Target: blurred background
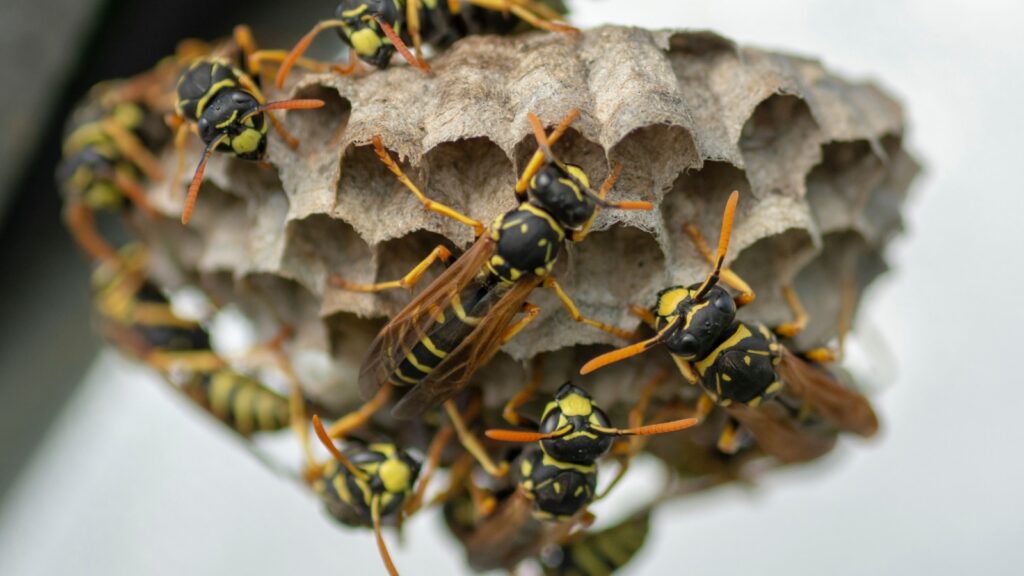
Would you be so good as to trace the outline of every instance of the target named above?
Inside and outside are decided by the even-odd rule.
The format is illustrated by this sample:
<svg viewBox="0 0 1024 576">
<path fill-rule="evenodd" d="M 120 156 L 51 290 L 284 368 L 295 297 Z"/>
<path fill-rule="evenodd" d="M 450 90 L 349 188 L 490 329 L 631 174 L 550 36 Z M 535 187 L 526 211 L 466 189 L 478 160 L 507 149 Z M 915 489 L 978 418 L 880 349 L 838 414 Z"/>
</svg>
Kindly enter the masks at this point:
<svg viewBox="0 0 1024 576">
<path fill-rule="evenodd" d="M 755 488 L 730 486 L 660 508 L 644 553 L 625 573 L 739 574 L 909 574 L 1009 573 L 1024 563 L 1024 465 L 1019 459 L 1018 407 L 1024 404 L 1024 387 L 1014 357 L 1024 310 L 1015 300 L 1024 278 L 1016 233 L 1024 195 L 1018 172 L 1024 86 L 1024 4 L 1008 1 L 863 0 L 855 2 L 724 0 L 572 0 L 573 23 L 583 27 L 611 23 L 656 27 L 710 28 L 739 42 L 819 58 L 831 69 L 849 77 L 873 79 L 903 100 L 910 119 L 909 148 L 926 165 L 907 208 L 907 231 L 887 256 L 894 270 L 871 288 L 860 319 L 890 351 L 896 363 L 875 398 L 885 428 L 881 437 L 869 443 L 850 440 L 816 466 L 771 474 Z M 100 348 L 90 326 L 88 268 L 59 222 L 59 198 L 52 181 L 64 116 L 89 86 L 102 79 L 133 74 L 149 67 L 185 36 L 227 36 L 235 22 L 248 22 L 264 46 L 290 46 L 315 20 L 334 13 L 329 0 L 276 2 L 1 0 L 0 10 L 0 249 L 0 464 L 0 574 L 278 574 L 382 571 L 370 533 L 339 530 L 311 496 L 265 470 L 238 442 L 156 382 L 150 373 Z M 405 545 L 393 551 L 405 574 L 461 573 L 461 554 L 434 513 L 414 517 Z M 645 501 L 658 486 L 653 467 L 641 464 L 602 513 L 613 517 L 625 500 Z"/>
</svg>

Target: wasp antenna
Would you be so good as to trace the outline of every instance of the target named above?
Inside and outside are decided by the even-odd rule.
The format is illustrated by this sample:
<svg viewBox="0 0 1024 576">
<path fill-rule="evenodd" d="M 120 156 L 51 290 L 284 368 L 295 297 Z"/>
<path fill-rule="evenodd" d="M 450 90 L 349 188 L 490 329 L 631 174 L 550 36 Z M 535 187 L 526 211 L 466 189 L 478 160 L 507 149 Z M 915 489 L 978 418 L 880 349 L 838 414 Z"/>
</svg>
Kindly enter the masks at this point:
<svg viewBox="0 0 1024 576">
<path fill-rule="evenodd" d="M 325 20 L 317 23 L 293 48 L 282 62 L 275 79 L 275 84 L 278 89 L 282 89 L 286 79 L 293 67 L 315 38 L 321 31 L 331 28 L 339 28 L 344 26 L 344 22 L 340 20 Z"/>
<path fill-rule="evenodd" d="M 386 21 L 377 16 L 375 19 L 384 33 L 403 58 L 412 66 L 420 70 L 425 73 L 430 73 L 432 68 L 424 61 L 416 57 L 408 48 L 402 39 Z"/>
<path fill-rule="evenodd" d="M 493 440 L 518 443 L 531 443 L 561 437 L 573 430 L 571 426 L 565 426 L 550 433 L 546 433 L 522 431 L 497 429 L 485 430 L 485 436 Z"/>
<path fill-rule="evenodd" d="M 322 424 L 318 415 L 313 415 L 312 420 L 314 430 L 318 438 L 327 450 L 333 455 L 336 460 L 350 472 L 354 476 L 364 481 L 368 481 L 369 477 L 364 471 L 358 468 L 346 457 L 338 450 L 333 441 L 327 433 Z"/>
<path fill-rule="evenodd" d="M 262 112 L 274 110 L 311 109 L 317 109 L 325 106 L 325 101 L 318 99 L 294 99 L 288 100 L 270 102 L 262 105 L 252 112 L 250 112 L 247 116 Z"/>
<path fill-rule="evenodd" d="M 390 576 L 399 576 L 397 569 L 394 564 L 387 547 L 386 543 L 383 538 L 380 513 L 381 495 L 374 495 L 371 500 L 371 515 L 376 541 L 381 557 Z"/>
<path fill-rule="evenodd" d="M 632 428 L 622 429 L 601 429 L 591 426 L 596 430 L 600 432 L 622 436 L 645 436 L 656 435 L 673 432 L 689 428 L 698 424 L 699 420 L 695 418 L 687 418 L 678 420 Z"/>
<path fill-rule="evenodd" d="M 585 375 L 611 364 L 621 361 L 642 353 L 659 344 L 664 340 L 664 334 L 674 325 L 670 324 L 652 338 L 603 354 L 587 362 L 580 370 L 580 375 Z"/>
<path fill-rule="evenodd" d="M 202 181 L 207 163 L 213 151 L 226 137 L 226 135 L 222 135 L 208 145 L 205 150 L 202 158 L 195 172 L 189 187 L 181 218 L 182 225 L 187 225 L 190 220 Z"/>
<path fill-rule="evenodd" d="M 551 149 L 549 140 L 542 124 L 536 114 L 532 112 L 528 112 L 528 119 L 530 123 L 539 149 L 547 160 L 551 162 L 557 161 Z"/>
<path fill-rule="evenodd" d="M 717 252 L 714 266 L 704 282 L 697 291 L 693 299 L 698 300 L 702 299 L 707 293 L 717 282 L 728 250 L 731 234 L 736 206 L 738 202 L 739 195 L 739 191 L 733 191 L 728 200 L 724 211 Z"/>
<path fill-rule="evenodd" d="M 517 195 L 524 194 L 529 185 L 529 181 L 540 168 L 545 158 L 545 154 L 543 150 L 537 150 L 531 158 L 531 159 L 516 185 L 515 190 Z M 574 108 L 568 112 L 561 122 L 547 138 L 549 151 L 551 146 L 560 139 L 579 115 L 579 110 Z"/>
</svg>

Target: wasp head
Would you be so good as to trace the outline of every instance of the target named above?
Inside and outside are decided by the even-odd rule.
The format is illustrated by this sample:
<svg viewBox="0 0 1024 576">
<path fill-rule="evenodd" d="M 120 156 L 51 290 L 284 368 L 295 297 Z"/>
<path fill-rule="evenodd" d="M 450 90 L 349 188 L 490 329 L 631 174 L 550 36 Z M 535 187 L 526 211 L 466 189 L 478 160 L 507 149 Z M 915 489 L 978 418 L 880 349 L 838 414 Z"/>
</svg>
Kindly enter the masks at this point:
<svg viewBox="0 0 1024 576">
<path fill-rule="evenodd" d="M 606 414 L 593 401 L 589 394 L 582 389 L 567 382 L 558 391 L 553 402 L 549 403 L 542 417 L 539 432 L 550 433 L 569 427 L 569 431 L 556 437 L 541 441 L 541 446 L 545 453 L 558 461 L 579 464 L 591 464 L 609 449 L 613 440 L 611 436 L 596 431 L 591 427 L 610 428 L 610 422 Z"/>
<path fill-rule="evenodd" d="M 243 159 L 250 160 L 258 160 L 263 157 L 267 144 L 264 112 L 257 112 L 260 104 L 251 93 L 240 89 L 227 89 L 220 91 L 204 109 L 197 123 L 200 137 L 208 145 L 223 137 L 217 148 L 224 151 L 228 151 Z"/>
<path fill-rule="evenodd" d="M 338 31 L 342 38 L 363 61 L 379 68 L 386 68 L 395 52 L 395 48 L 387 38 L 380 26 L 380 20 L 386 23 L 401 34 L 401 11 L 394 0 L 343 0 L 336 9 L 336 18 L 346 24 Z"/>
<path fill-rule="evenodd" d="M 589 180 L 581 168 L 572 164 L 563 165 L 553 162 L 547 162 L 533 177 L 530 182 L 529 190 L 533 203 L 552 215 L 564 227 L 570 229 L 579 229 L 593 214 L 598 204 L 589 196 L 586 191 L 589 186 Z"/>
</svg>

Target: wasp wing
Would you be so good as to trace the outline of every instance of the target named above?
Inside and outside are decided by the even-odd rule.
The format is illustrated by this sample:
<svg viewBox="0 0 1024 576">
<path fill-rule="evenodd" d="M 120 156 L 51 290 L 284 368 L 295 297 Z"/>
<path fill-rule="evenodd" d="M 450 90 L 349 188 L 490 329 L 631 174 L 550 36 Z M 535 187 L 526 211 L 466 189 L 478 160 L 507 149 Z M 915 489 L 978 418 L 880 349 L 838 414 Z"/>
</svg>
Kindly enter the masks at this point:
<svg viewBox="0 0 1024 576">
<path fill-rule="evenodd" d="M 474 244 L 425 289 L 387 323 L 372 342 L 360 370 L 359 387 L 364 398 L 371 398 L 384 383 L 388 381 L 401 361 L 417 342 L 437 324 L 437 315 L 449 307 L 453 295 L 458 294 L 478 273 L 494 252 L 495 242 L 488 236 L 481 236 Z"/>
<path fill-rule="evenodd" d="M 473 331 L 421 382 L 415 386 L 398 402 L 392 412 L 396 417 L 405 419 L 412 418 L 431 408 L 438 406 L 467 385 L 472 375 L 495 355 L 503 343 L 503 336 L 516 315 L 522 310 L 527 298 L 540 283 L 543 278 L 531 275 L 521 279 L 505 290 L 489 308 Z"/>
<path fill-rule="evenodd" d="M 770 403 L 754 408 L 736 402 L 725 408 L 726 412 L 751 432 L 757 440 L 759 446 L 767 453 L 786 463 L 801 462 L 812 460 L 829 452 L 835 444 L 838 435 L 824 431 L 799 430 L 799 422 L 787 414 L 782 407 Z"/>
<path fill-rule="evenodd" d="M 823 369 L 806 362 L 788 350 L 783 349 L 781 361 L 777 367 L 777 371 L 793 392 L 804 399 L 825 418 L 842 430 L 852 432 L 868 438 L 877 432 L 879 425 L 877 417 L 869 401 L 859 393 L 844 387 L 833 377 Z"/>
</svg>

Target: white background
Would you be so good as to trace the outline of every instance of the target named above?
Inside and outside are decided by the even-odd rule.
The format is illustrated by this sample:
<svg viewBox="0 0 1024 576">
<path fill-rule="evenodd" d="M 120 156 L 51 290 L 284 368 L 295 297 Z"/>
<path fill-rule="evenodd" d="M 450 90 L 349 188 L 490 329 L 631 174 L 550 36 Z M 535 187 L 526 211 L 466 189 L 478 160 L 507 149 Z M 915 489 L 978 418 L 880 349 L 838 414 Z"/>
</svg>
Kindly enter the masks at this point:
<svg viewBox="0 0 1024 576">
<path fill-rule="evenodd" d="M 1020 237 L 1024 187 L 1021 183 L 1024 5 L 1008 1 L 873 0 L 869 1 L 576 0 L 574 21 L 583 26 L 610 23 L 714 29 L 742 43 L 820 56 L 830 68 L 853 77 L 873 77 L 904 100 L 911 120 L 910 147 L 927 165 L 908 207 L 908 231 L 889 256 L 895 268 L 869 295 L 868 317 L 883 332 L 899 363 L 898 378 L 877 398 L 886 429 L 877 443 L 850 443 L 819 468 L 774 475 L 754 491 L 730 488 L 661 509 L 644 555 L 626 571 L 638 574 L 905 574 L 1019 573 L 1024 562 L 1024 475 L 1017 418 L 1024 401 L 1020 364 L 1022 319 Z M 108 354 L 101 357 L 0 512 L 0 574 L 217 574 L 378 573 L 381 569 L 370 534 L 338 530 L 309 495 L 269 474 L 233 441 L 131 366 Z M 459 554 L 435 515 L 415 518 L 406 545 L 394 553 L 405 574 L 453 573 L 462 569 Z M 632 475 L 623 493 L 641 499 L 647 495 L 644 473 Z"/>
</svg>

